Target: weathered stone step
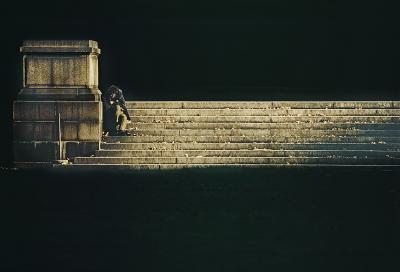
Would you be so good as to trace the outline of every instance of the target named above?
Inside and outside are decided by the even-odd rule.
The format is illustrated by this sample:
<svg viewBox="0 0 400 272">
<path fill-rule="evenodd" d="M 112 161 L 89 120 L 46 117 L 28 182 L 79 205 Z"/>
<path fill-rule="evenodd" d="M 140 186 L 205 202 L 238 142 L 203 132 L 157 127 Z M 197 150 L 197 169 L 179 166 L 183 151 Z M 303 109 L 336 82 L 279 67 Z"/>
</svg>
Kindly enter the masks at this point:
<svg viewBox="0 0 400 272">
<path fill-rule="evenodd" d="M 393 164 L 400 165 L 400 159 L 388 157 L 380 158 L 370 158 L 351 156 L 353 157 L 77 157 L 74 159 L 74 163 L 79 164 L 150 164 L 148 163 L 157 164 L 186 164 L 184 163 L 191 164 L 283 164 L 287 163 L 294 164 L 368 164 Z"/>
<path fill-rule="evenodd" d="M 314 123 L 320 122 L 335 123 L 337 122 L 342 123 L 385 123 L 389 122 L 394 123 L 400 123 L 400 116 L 325 116 L 136 116 L 132 115 L 132 123 L 182 123 L 186 122 L 201 123 L 253 123 L 291 123 L 295 122 Z"/>
<path fill-rule="evenodd" d="M 129 109 L 130 115 L 135 116 L 343 116 L 400 116 L 400 109 Z"/>
<path fill-rule="evenodd" d="M 340 129 L 360 129 L 364 130 L 379 129 L 386 129 L 391 130 L 396 129 L 400 129 L 400 123 L 352 123 L 130 123 L 127 128 L 134 131 L 137 130 L 149 130 L 180 129 Z"/>
<path fill-rule="evenodd" d="M 128 170 L 170 170 L 174 169 L 197 168 L 264 168 L 268 167 L 275 168 L 291 168 L 295 167 L 302 168 L 308 168 L 312 167 L 323 168 L 363 168 L 385 170 L 398 170 L 400 167 L 400 165 L 390 165 L 380 164 L 382 165 L 372 164 L 367 165 L 365 164 L 296 164 L 288 164 L 283 164 L 76 164 L 60 165 L 56 165 L 53 167 L 62 168 L 70 168 L 80 170 L 98 170 L 105 171 Z"/>
<path fill-rule="evenodd" d="M 320 157 L 331 156 L 354 157 L 354 156 L 361 157 L 375 158 L 390 157 L 400 158 L 400 151 L 387 151 L 365 150 L 98 150 L 96 152 L 96 156 L 101 157 L 195 157 L 199 156 L 206 157 L 291 157 Z"/>
<path fill-rule="evenodd" d="M 275 136 L 283 136 L 287 137 L 294 136 L 304 137 L 325 136 L 375 136 L 383 136 L 400 137 L 400 130 L 352 130 L 348 129 L 330 130 L 297 129 L 231 129 L 215 130 L 205 129 L 165 129 L 163 130 L 138 130 L 134 133 L 139 136 Z"/>
<path fill-rule="evenodd" d="M 282 150 L 380 150 L 384 151 L 385 150 L 400 151 L 400 143 L 391 143 L 381 144 L 377 143 L 373 144 L 369 143 L 101 143 L 101 149 L 104 150 L 222 150 L 250 150 L 259 149 Z"/>
<path fill-rule="evenodd" d="M 299 165 L 305 166 L 338 165 L 366 166 L 383 165 L 400 166 L 400 101 L 222 101 L 141 101 L 137 102 L 127 101 L 133 122 L 127 127 L 138 136 L 126 137 L 104 137 L 100 150 L 96 151 L 96 157 L 75 157 L 75 167 L 98 166 L 102 168 L 147 169 L 169 169 L 191 167 L 255 167 Z"/>
<path fill-rule="evenodd" d="M 142 136 L 104 137 L 103 141 L 113 143 L 136 143 L 173 142 L 187 142 L 185 143 L 196 142 L 221 143 L 234 142 L 238 143 L 242 142 L 244 143 L 261 142 L 294 143 L 298 142 L 301 143 L 316 143 L 320 142 L 324 143 L 329 142 L 340 142 L 363 143 L 400 143 L 400 137 L 368 136 L 345 136 L 341 137 L 337 136 L 306 137 L 306 138 L 296 135 L 291 135 L 286 137 L 278 136 L 277 137 L 271 136 L 198 136 Z"/>
<path fill-rule="evenodd" d="M 229 108 L 233 109 L 242 108 L 250 108 L 257 109 L 290 107 L 291 108 L 400 108 L 400 101 L 127 101 L 127 108 L 133 108 L 140 109 L 153 108 L 158 109 L 162 108 L 166 109 L 193 108 Z"/>
</svg>

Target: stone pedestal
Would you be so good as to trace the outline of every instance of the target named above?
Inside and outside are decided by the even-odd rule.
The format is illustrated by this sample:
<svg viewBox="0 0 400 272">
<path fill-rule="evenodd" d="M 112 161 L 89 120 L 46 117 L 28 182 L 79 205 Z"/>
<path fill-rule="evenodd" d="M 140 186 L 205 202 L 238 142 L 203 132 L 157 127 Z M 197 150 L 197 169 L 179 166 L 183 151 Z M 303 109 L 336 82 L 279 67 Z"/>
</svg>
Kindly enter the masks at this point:
<svg viewBox="0 0 400 272">
<path fill-rule="evenodd" d="M 97 46 L 97 42 L 89 40 L 42 40 L 38 41 L 24 41 L 21 51 L 23 55 L 23 87 L 14 103 L 13 112 L 14 142 L 14 159 L 17 166 L 40 164 L 50 164 L 52 160 L 72 158 L 76 156 L 88 155 L 99 148 L 102 132 L 102 114 L 101 93 L 98 88 L 98 57 L 100 50 Z"/>
</svg>

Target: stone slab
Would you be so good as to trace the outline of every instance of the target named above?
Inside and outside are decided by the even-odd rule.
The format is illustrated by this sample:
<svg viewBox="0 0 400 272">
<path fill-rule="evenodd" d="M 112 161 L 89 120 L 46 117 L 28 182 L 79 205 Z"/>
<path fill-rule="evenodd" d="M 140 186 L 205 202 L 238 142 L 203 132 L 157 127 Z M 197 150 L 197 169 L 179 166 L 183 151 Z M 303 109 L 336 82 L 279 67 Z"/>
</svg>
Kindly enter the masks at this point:
<svg viewBox="0 0 400 272">
<path fill-rule="evenodd" d="M 387 150 L 400 151 L 400 143 L 387 143 L 383 144 L 375 143 L 374 144 L 368 143 L 107 143 L 103 142 L 100 146 L 102 150 L 255 150 L 259 149 L 276 150 Z"/>
<path fill-rule="evenodd" d="M 355 156 L 359 157 L 378 158 L 391 157 L 400 158 L 400 151 L 365 150 L 263 150 L 257 149 L 259 150 L 97 150 L 95 154 L 98 157 L 291 157 L 306 157 L 339 156 L 348 157 Z"/>
<path fill-rule="evenodd" d="M 282 108 L 280 107 L 290 108 L 309 109 L 314 108 L 318 109 L 331 108 L 377 108 L 400 108 L 400 101 L 127 101 L 127 108 L 142 109 L 219 109 L 223 108 L 238 109 L 261 109 Z"/>
<path fill-rule="evenodd" d="M 400 126 L 398 129 L 388 130 L 389 129 L 380 130 L 374 129 L 370 130 L 348 129 L 337 129 L 339 128 L 325 130 L 323 129 L 316 130 L 312 129 L 217 129 L 175 129 L 153 130 L 136 130 L 134 135 L 141 136 L 285 136 L 287 137 L 292 135 L 306 138 L 310 137 L 327 135 L 346 136 L 400 136 Z"/>
<path fill-rule="evenodd" d="M 58 114 L 60 114 L 61 120 L 74 121 L 102 121 L 102 103 L 95 101 L 73 101 L 68 102 L 62 101 L 15 101 L 13 109 L 13 121 L 51 121 L 58 120 Z"/>
<path fill-rule="evenodd" d="M 385 157 L 381 158 L 370 158 L 351 156 L 353 157 L 76 157 L 73 163 L 80 164 L 150 164 L 199 164 L 387 164 L 400 165 L 400 159 L 398 158 Z"/>
<path fill-rule="evenodd" d="M 312 129 L 316 130 L 325 129 L 360 129 L 364 130 L 379 129 L 387 129 L 391 130 L 396 129 L 400 129 L 400 123 L 303 123 L 291 122 L 293 123 L 131 123 L 126 127 L 134 132 L 138 130 L 144 130 L 148 131 L 155 130 L 181 129 L 185 129 L 189 130 L 194 129 L 265 129 Z"/>
<path fill-rule="evenodd" d="M 25 142 L 22 141 L 18 142 L 14 142 L 14 162 L 50 162 L 59 158 L 59 143 L 56 141 L 33 141 Z M 99 149 L 99 143 L 95 141 L 80 142 L 76 141 L 63 141 L 61 146 L 62 152 L 64 158 L 72 158 L 78 156 L 88 156 L 95 153 L 95 151 Z"/>
<path fill-rule="evenodd" d="M 49 101 L 72 100 L 87 100 L 100 101 L 100 97 L 101 93 L 98 88 L 98 55 L 101 54 L 96 41 L 88 40 L 26 40 L 20 50 L 23 55 L 23 69 L 22 88 L 16 99 L 21 100 L 41 101 L 45 100 Z"/>
<path fill-rule="evenodd" d="M 400 116 L 345 116 L 347 115 L 339 116 L 255 116 L 183 116 L 138 116 L 132 115 L 132 123 L 210 123 L 245 123 L 249 122 L 254 123 L 287 123 L 291 122 L 320 123 L 333 123 L 337 122 L 344 123 L 380 123 L 385 122 L 400 123 Z"/>
<path fill-rule="evenodd" d="M 99 89 L 95 88 L 90 89 L 85 87 L 70 88 L 68 87 L 61 87 L 57 89 L 50 87 L 46 87 L 37 87 L 23 88 L 19 93 L 17 98 L 18 100 L 33 101 L 55 101 L 59 100 L 64 101 L 101 101 L 101 93 Z"/>
<path fill-rule="evenodd" d="M 129 111 L 130 115 L 137 116 L 400 116 L 400 109 L 130 109 Z"/>
<path fill-rule="evenodd" d="M 64 50 L 62 52 L 68 51 L 68 49 L 82 50 L 87 49 L 98 49 L 98 45 L 97 41 L 91 40 L 24 40 L 22 46 L 20 49 L 21 53 L 28 52 L 40 52 L 44 53 L 49 52 L 57 52 L 57 50 Z"/>
<path fill-rule="evenodd" d="M 59 141 L 58 126 L 58 121 L 15 121 L 13 124 L 13 135 L 15 141 Z M 61 121 L 61 140 L 64 141 L 78 140 L 83 141 L 100 141 L 102 134 L 102 124 L 97 121 Z"/>
<path fill-rule="evenodd" d="M 133 171 L 156 171 L 163 170 L 167 171 L 172 170 L 178 170 L 196 168 L 218 168 L 222 169 L 239 168 L 320 168 L 338 168 L 336 169 L 344 168 L 365 169 L 363 168 L 377 170 L 400 171 L 400 165 L 375 165 L 371 164 L 369 165 L 339 164 L 70 164 L 68 165 L 52 165 L 57 169 L 63 170 L 66 169 L 81 171 L 112 171 L 112 172 L 120 170 Z"/>
<path fill-rule="evenodd" d="M 120 137 L 108 137 L 104 140 L 110 143 L 152 143 L 156 142 L 163 143 L 201 143 L 199 142 L 208 143 L 253 143 L 257 142 L 264 143 L 318 143 L 327 143 L 331 142 L 336 143 L 346 142 L 351 143 L 400 143 L 400 137 L 372 136 L 346 136 L 340 137 L 333 135 L 334 136 L 327 135 L 311 137 L 302 137 L 294 135 L 289 136 L 248 136 L 244 137 L 240 136 L 140 136 L 128 137 L 124 136 Z"/>
</svg>

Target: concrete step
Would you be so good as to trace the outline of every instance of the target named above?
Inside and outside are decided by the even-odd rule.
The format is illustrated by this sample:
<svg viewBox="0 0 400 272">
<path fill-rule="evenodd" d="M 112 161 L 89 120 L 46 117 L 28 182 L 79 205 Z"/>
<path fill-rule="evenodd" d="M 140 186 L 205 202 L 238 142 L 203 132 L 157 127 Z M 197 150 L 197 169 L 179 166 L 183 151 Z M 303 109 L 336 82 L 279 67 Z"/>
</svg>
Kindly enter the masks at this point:
<svg viewBox="0 0 400 272">
<path fill-rule="evenodd" d="M 305 123 L 337 123 L 379 123 L 400 123 L 400 116 L 344 116 L 346 115 L 338 116 L 138 116 L 132 115 L 132 123 L 183 123 L 187 122 L 198 123 L 294 123 L 298 122 Z"/>
<path fill-rule="evenodd" d="M 278 136 L 271 136 L 265 135 L 267 136 L 133 136 L 111 137 L 104 137 L 103 141 L 111 143 L 152 143 L 157 142 L 161 143 L 164 142 L 171 143 L 175 142 L 186 143 L 194 142 L 215 143 L 252 143 L 257 142 L 264 143 L 268 142 L 279 143 L 315 143 L 322 142 L 320 143 L 336 142 L 359 143 L 400 143 L 400 137 L 370 136 L 345 136 L 341 137 L 334 135 L 324 135 L 313 137 L 301 137 L 300 135 Z"/>
<path fill-rule="evenodd" d="M 368 165 L 358 164 L 357 165 L 351 164 L 69 164 L 67 165 L 54 165 L 53 167 L 57 168 L 82 170 L 103 171 L 130 170 L 136 171 L 137 170 L 168 170 L 192 168 L 266 168 L 320 168 L 350 168 L 361 169 L 365 168 L 383 171 L 400 171 L 400 165 L 380 165 L 372 164 Z"/>
<path fill-rule="evenodd" d="M 358 156 L 346 157 L 330 157 L 77 157 L 74 159 L 74 163 L 79 164 L 288 164 L 286 163 L 293 164 L 381 164 L 400 165 L 400 159 L 390 157 L 374 158 L 356 157 Z"/>
<path fill-rule="evenodd" d="M 130 123 L 128 125 L 128 129 L 133 131 L 140 130 L 153 130 L 176 129 L 350 129 L 373 130 L 373 129 L 380 130 L 384 129 L 391 130 L 400 129 L 400 123 L 336 123 Z"/>
<path fill-rule="evenodd" d="M 76 157 L 72 167 L 111 169 L 174 169 L 200 167 L 274 167 L 309 166 L 396 167 L 400 167 L 400 101 L 210 101 L 128 101 L 127 104 L 133 121 L 127 127 L 138 136 L 127 137 L 103 137 L 103 141 L 93 157 Z"/>
<path fill-rule="evenodd" d="M 135 116 L 400 116 L 400 109 L 249 109 L 244 109 L 129 109 L 130 115 Z"/>
<path fill-rule="evenodd" d="M 377 150 L 383 151 L 387 150 L 394 151 L 400 151 L 400 143 L 391 143 L 381 144 L 377 143 L 373 144 L 369 143 L 297 143 L 101 143 L 101 149 L 104 150 L 251 150 L 258 149 L 281 150 Z"/>
<path fill-rule="evenodd" d="M 208 129 L 165 129 L 163 130 L 136 130 L 135 133 L 138 136 L 275 136 L 273 137 L 280 136 L 284 137 L 297 136 L 301 137 L 330 136 L 383 136 L 400 137 L 400 130 L 354 130 L 348 129 L 324 130 L 302 129 L 222 129 L 214 130 Z"/>
<path fill-rule="evenodd" d="M 99 150 L 95 152 L 97 157 L 199 157 L 197 156 L 206 157 L 321 157 L 332 156 L 351 157 L 355 156 L 359 157 L 378 158 L 391 157 L 400 158 L 400 151 L 385 151 L 363 150 Z"/>
<path fill-rule="evenodd" d="M 127 101 L 127 108 L 144 109 L 150 109 L 148 108 L 158 109 L 162 108 L 167 109 L 194 108 L 209 108 L 213 109 L 218 108 L 229 108 L 233 109 L 246 108 L 260 109 L 271 108 L 334 108 L 400 108 L 400 101 Z"/>
</svg>

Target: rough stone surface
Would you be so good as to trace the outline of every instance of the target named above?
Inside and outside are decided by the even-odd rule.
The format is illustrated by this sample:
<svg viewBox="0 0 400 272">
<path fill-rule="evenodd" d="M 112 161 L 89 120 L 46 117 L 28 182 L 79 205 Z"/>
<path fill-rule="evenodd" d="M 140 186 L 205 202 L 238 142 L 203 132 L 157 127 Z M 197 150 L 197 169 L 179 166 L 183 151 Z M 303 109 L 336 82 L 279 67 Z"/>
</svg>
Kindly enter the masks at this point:
<svg viewBox="0 0 400 272">
<path fill-rule="evenodd" d="M 384 108 L 400 108 L 400 101 L 206 101 L 206 103 L 203 101 L 127 101 L 127 108 L 138 109 L 228 109 L 268 109 L 281 108 L 304 109 L 326 109 L 324 108 L 332 109 L 336 108 L 337 109 L 344 108 L 348 109 L 363 108 L 381 109 Z"/>
<path fill-rule="evenodd" d="M 110 169 L 175 169 L 193 167 L 255 167 L 300 165 L 309 166 L 400 166 L 400 113 L 398 101 L 269 101 L 265 102 L 227 101 L 145 101 L 143 102 L 126 102 L 134 120 L 128 127 L 135 136 L 129 137 L 104 137 L 100 150 L 96 151 L 95 156 L 74 158 L 75 166 L 80 168 L 93 169 L 105 168 Z"/>
<path fill-rule="evenodd" d="M 100 52 L 95 41 L 66 40 L 62 41 L 42 40 L 44 41 L 25 41 L 20 50 L 23 54 L 23 88 L 19 95 L 20 99 L 39 100 L 60 100 L 61 97 L 67 100 L 94 100 L 99 101 L 101 92 L 98 89 L 98 56 Z"/>
<path fill-rule="evenodd" d="M 14 158 L 15 162 L 47 162 L 51 163 L 53 160 L 57 160 L 59 157 L 59 141 L 19 141 L 14 143 Z M 62 157 L 66 159 L 69 158 L 71 159 L 78 156 L 89 156 L 95 153 L 95 150 L 99 150 L 99 142 L 95 141 L 63 141 L 61 147 Z"/>
<path fill-rule="evenodd" d="M 31 40 L 24 42 L 21 51 L 23 55 L 23 88 L 18 95 L 13 107 L 14 149 L 14 161 L 21 166 L 36 165 L 41 166 L 46 165 L 53 160 L 70 158 L 92 154 L 99 148 L 102 132 L 102 104 L 100 100 L 101 93 L 98 89 L 98 57 L 100 50 L 95 41 L 87 40 Z M 59 140 L 59 131 L 61 131 L 61 144 Z M 61 120 L 59 127 L 58 120 L 59 115 Z"/>
</svg>

